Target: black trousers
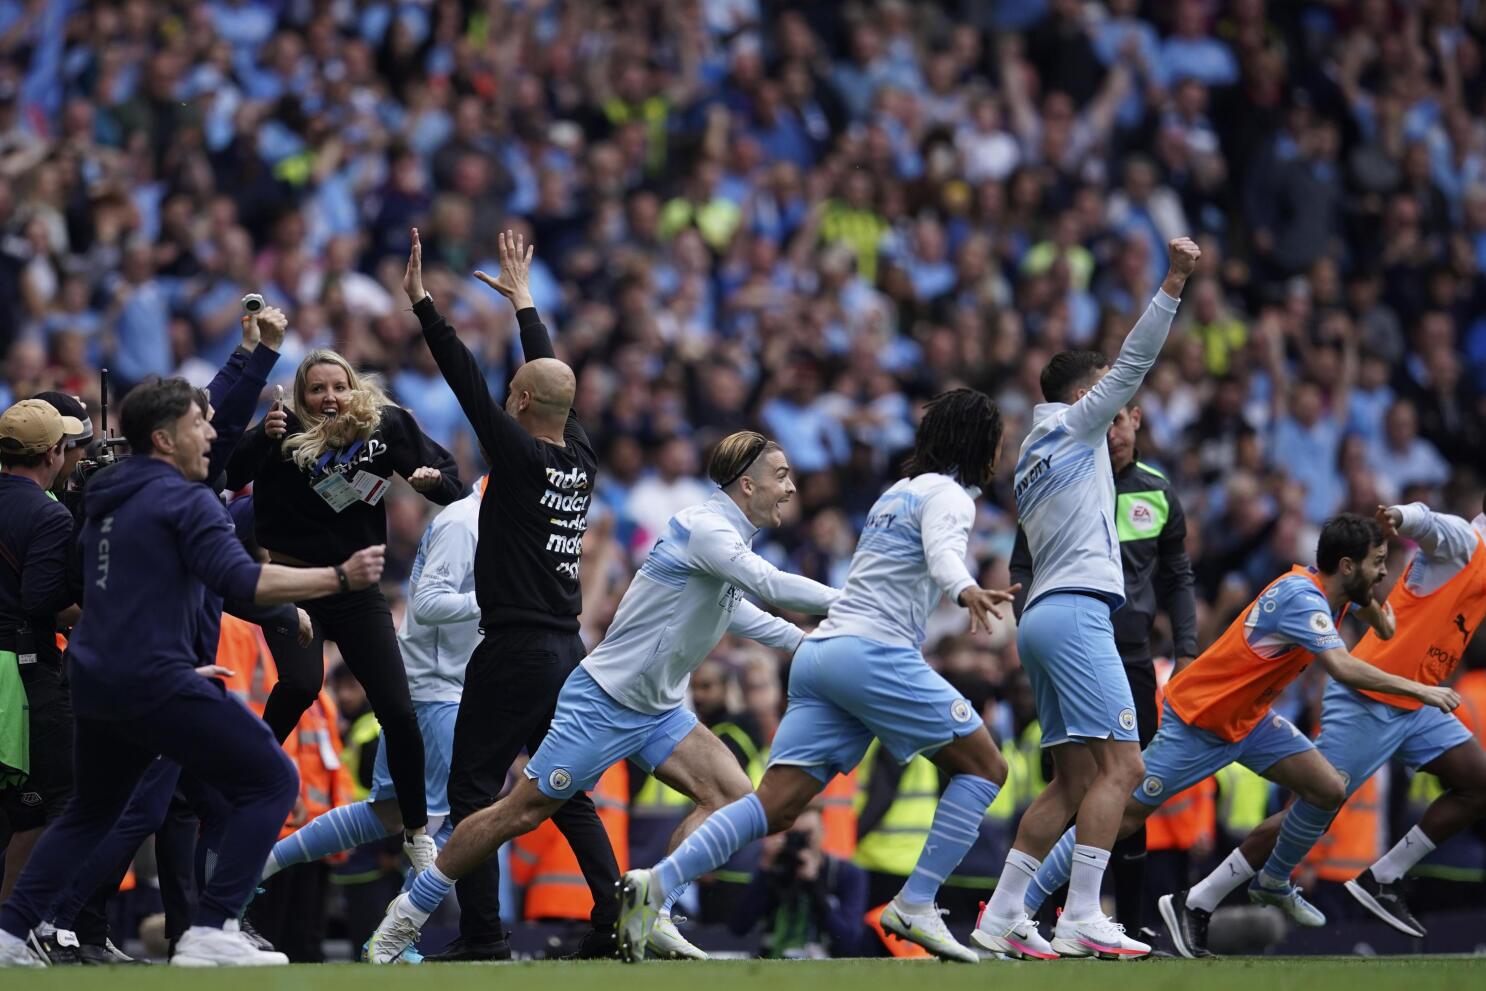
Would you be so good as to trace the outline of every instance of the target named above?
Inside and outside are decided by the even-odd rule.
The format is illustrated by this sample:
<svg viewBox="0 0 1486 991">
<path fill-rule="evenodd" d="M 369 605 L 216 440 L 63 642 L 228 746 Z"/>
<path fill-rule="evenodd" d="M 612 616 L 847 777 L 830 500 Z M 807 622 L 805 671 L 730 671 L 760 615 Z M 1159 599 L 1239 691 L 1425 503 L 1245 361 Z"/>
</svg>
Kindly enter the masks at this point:
<svg viewBox="0 0 1486 991">
<path fill-rule="evenodd" d="M 423 741 L 416 719 L 390 609 L 380 589 L 374 587 L 306 602 L 303 607 L 314 620 L 315 638 L 308 647 L 300 647 L 296 639 L 263 629 L 273 655 L 279 678 L 266 703 L 263 718 L 282 744 L 318 695 L 324 680 L 323 641 L 334 641 L 352 674 L 360 681 L 384 734 L 389 771 L 395 787 L 404 828 L 409 831 L 424 826 L 427 820 Z"/>
<path fill-rule="evenodd" d="M 253 924 L 263 936 L 295 963 L 323 963 L 329 869 L 323 861 L 292 866 L 263 883 L 264 892 L 252 902 L 250 913 Z"/>
<path fill-rule="evenodd" d="M 524 750 L 534 752 L 548 733 L 562 684 L 584 656 L 584 647 L 578 634 L 537 628 L 490 630 L 469 661 L 455 730 L 448 788 L 452 820 L 455 824 L 493 803 L 503 788 L 513 761 Z M 588 794 L 579 792 L 559 809 L 552 819 L 574 851 L 596 903 L 591 919 L 595 927 L 610 926 L 617 918 L 615 887 L 619 879 L 618 865 L 606 832 Z M 501 937 L 498 860 L 493 857 L 457 883 L 461 936 L 470 941 L 485 941 Z"/>
</svg>

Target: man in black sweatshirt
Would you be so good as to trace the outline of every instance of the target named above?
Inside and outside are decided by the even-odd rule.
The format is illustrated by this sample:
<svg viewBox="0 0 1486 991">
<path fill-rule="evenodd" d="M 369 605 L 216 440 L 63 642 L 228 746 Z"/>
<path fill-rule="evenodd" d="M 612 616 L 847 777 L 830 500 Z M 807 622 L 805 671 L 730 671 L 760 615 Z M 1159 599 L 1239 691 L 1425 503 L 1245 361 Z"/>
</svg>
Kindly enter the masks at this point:
<svg viewBox="0 0 1486 991">
<path fill-rule="evenodd" d="M 475 274 L 514 305 L 526 361 L 513 375 L 504 409 L 491 398 L 481 368 L 423 288 L 419 234 L 415 228 L 404 286 L 434 359 L 460 403 L 491 463 L 490 482 L 480 508 L 474 584 L 485 638 L 469 660 L 455 731 L 448 789 L 453 824 L 496 801 L 513 762 L 523 748 L 534 753 L 547 733 L 562 684 L 585 655 L 578 619 L 582 607 L 579 574 L 582 539 L 597 474 L 597 457 L 571 406 L 577 385 L 572 370 L 558 360 L 532 301 L 527 278 L 534 249 L 509 232 L 499 236 L 501 271 L 498 278 Z M 618 865 L 591 798 L 582 793 L 564 805 L 553 819 L 574 850 L 596 904 L 581 955 L 612 956 Z M 483 868 L 460 879 L 457 889 L 461 910 L 460 937 L 448 950 L 427 960 L 502 959 L 511 955 L 500 920 L 498 862 L 492 857 Z"/>
</svg>

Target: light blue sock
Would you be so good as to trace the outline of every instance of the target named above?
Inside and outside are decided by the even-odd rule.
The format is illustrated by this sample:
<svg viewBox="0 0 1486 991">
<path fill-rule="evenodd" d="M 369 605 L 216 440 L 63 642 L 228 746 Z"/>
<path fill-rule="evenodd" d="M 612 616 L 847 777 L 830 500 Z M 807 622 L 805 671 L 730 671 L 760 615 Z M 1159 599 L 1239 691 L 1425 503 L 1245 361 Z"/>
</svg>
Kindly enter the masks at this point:
<svg viewBox="0 0 1486 991">
<path fill-rule="evenodd" d="M 1068 882 L 1071 872 L 1072 859 L 1076 843 L 1075 829 L 1070 827 L 1063 835 L 1044 859 L 1024 897 L 1024 905 L 1029 916 L 1035 916 L 1046 899 Z"/>
<path fill-rule="evenodd" d="M 450 820 L 446 815 L 438 831 L 434 835 L 433 839 L 437 850 L 441 852 L 455 828 Z M 405 893 L 409 891 L 414 883 L 415 877 L 414 870 L 410 867 L 405 870 L 401 892 Z"/>
<path fill-rule="evenodd" d="M 984 778 L 967 774 L 955 774 L 939 800 L 930 831 L 921 855 L 898 897 L 912 905 L 925 905 L 934 902 L 939 888 L 959 864 L 979 835 L 979 828 L 986 811 L 999 793 L 999 786 Z"/>
<path fill-rule="evenodd" d="M 685 893 L 690 884 L 684 883 L 673 889 L 667 897 L 662 907 L 662 914 L 670 915 L 676 901 Z"/>
<path fill-rule="evenodd" d="M 756 795 L 751 794 L 716 811 L 672 853 L 654 867 L 655 875 L 664 891 L 672 892 L 694 879 L 720 867 L 735 853 L 749 843 L 764 837 L 767 832 L 767 817 Z"/>
<path fill-rule="evenodd" d="M 267 878 L 290 866 L 317 861 L 327 856 L 393 835 L 394 831 L 388 831 L 367 801 L 334 808 L 319 816 L 294 833 L 275 844 L 263 877 Z"/>
<path fill-rule="evenodd" d="M 1287 886 L 1296 867 L 1326 831 L 1336 814 L 1336 810 L 1323 810 L 1298 799 L 1290 808 L 1284 818 L 1276 846 L 1261 870 L 1258 881 L 1270 887 Z"/>
<path fill-rule="evenodd" d="M 413 905 L 422 911 L 430 914 L 436 910 L 454 886 L 454 882 L 439 871 L 436 867 L 432 866 L 418 874 L 408 892 L 408 896 Z"/>
</svg>

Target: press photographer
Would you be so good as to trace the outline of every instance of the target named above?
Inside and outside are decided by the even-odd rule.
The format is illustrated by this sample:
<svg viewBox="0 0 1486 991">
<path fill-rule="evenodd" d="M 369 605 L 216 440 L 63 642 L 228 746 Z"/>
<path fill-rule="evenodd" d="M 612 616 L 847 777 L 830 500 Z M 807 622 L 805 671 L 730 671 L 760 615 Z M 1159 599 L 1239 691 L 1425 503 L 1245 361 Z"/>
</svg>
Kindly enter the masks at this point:
<svg viewBox="0 0 1486 991">
<path fill-rule="evenodd" d="M 808 958 L 847 957 L 855 955 L 860 944 L 867 904 L 867 880 L 865 872 L 849 862 L 829 855 L 823 850 L 824 827 L 819 810 L 813 807 L 800 815 L 790 830 L 764 838 L 757 871 L 737 907 L 730 928 L 741 937 L 764 923 L 759 955 L 768 958 Z"/>
</svg>

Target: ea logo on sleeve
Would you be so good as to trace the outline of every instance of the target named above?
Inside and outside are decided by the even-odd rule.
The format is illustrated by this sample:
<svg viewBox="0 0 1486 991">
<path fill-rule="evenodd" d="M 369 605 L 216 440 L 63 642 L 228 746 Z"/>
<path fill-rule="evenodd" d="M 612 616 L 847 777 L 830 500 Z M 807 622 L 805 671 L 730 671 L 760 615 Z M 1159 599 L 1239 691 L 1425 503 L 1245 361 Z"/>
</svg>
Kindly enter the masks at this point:
<svg viewBox="0 0 1486 991">
<path fill-rule="evenodd" d="M 957 699 L 952 704 L 950 708 L 950 714 L 953 720 L 958 723 L 963 723 L 969 721 L 972 717 L 973 711 L 969 703 L 964 699 Z"/>
<path fill-rule="evenodd" d="M 1131 708 L 1127 707 L 1121 710 L 1118 717 L 1120 726 L 1127 731 L 1135 729 L 1137 721 L 1135 711 Z"/>
<path fill-rule="evenodd" d="M 561 792 L 565 790 L 571 785 L 572 781 L 571 775 L 568 770 L 561 768 L 557 768 L 550 773 L 548 778 L 549 786 L 555 791 Z"/>
<path fill-rule="evenodd" d="M 1164 789 L 1164 784 L 1161 779 L 1155 776 L 1147 776 L 1141 786 L 1143 792 L 1146 796 L 1154 798 L 1160 795 Z"/>
</svg>

